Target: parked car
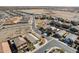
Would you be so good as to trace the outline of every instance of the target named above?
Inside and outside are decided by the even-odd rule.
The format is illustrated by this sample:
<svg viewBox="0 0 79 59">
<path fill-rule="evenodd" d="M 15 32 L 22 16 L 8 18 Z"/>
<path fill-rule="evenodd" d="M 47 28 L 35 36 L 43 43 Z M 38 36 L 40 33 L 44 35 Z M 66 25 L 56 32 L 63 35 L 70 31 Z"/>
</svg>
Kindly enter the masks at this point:
<svg viewBox="0 0 79 59">
<path fill-rule="evenodd" d="M 75 28 L 72 28 L 71 26 L 70 31 L 74 32 L 78 32 L 79 31 Z"/>
<path fill-rule="evenodd" d="M 64 44 L 65 42 L 68 46 L 72 46 L 73 42 L 74 41 L 69 38 L 65 39 L 64 40 Z"/>
<path fill-rule="evenodd" d="M 17 53 L 18 51 L 18 50 L 14 41 L 15 40 L 8 40 L 8 42 L 10 46 L 12 53 Z"/>
</svg>

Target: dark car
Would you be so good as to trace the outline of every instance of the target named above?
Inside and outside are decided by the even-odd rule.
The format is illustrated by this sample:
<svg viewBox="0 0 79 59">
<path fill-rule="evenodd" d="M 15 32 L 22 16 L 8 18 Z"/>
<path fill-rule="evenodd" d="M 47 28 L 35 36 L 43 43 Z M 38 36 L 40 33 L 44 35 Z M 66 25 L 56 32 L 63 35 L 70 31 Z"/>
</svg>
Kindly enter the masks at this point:
<svg viewBox="0 0 79 59">
<path fill-rule="evenodd" d="M 14 41 L 15 40 L 8 40 L 9 45 L 12 53 L 17 53 L 18 51 L 18 50 Z"/>
<path fill-rule="evenodd" d="M 75 28 L 70 28 L 70 31 L 74 32 L 78 32 L 79 31 Z"/>
</svg>

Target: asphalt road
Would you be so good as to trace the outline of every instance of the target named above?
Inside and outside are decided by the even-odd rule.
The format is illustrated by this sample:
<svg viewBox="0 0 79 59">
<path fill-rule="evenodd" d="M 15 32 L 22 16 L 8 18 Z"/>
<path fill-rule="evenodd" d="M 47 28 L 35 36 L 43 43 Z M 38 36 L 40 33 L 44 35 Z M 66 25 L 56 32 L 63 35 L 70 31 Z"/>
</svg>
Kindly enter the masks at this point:
<svg viewBox="0 0 79 59">
<path fill-rule="evenodd" d="M 56 42 L 56 39 L 50 38 L 52 37 L 46 37 L 45 35 L 46 40 L 47 38 L 48 43 L 44 46 L 36 51 L 36 53 L 44 53 L 45 50 L 55 46 L 61 47 L 62 48 L 66 51 L 70 53 L 73 52 L 71 53 L 75 53 L 75 50 L 74 49 L 69 47 L 66 45 L 63 44 L 65 43 L 59 43 L 61 42 L 57 40 Z M 37 33 L 40 35 L 41 35 L 41 34 L 37 28 L 36 30 L 35 23 L 35 19 L 33 14 L 31 19 L 32 21 L 32 29 Z M 3 26 L 6 28 L 16 27 L 17 25 L 17 27 L 22 26 L 28 26 L 25 24 L 17 24 L 13 25 Z"/>
<path fill-rule="evenodd" d="M 61 42 L 57 40 L 52 40 L 50 41 L 44 46 L 36 51 L 34 52 L 37 53 L 45 53 L 45 50 L 47 50 L 51 48 L 52 47 L 59 47 L 63 49 L 65 50 L 63 51 L 66 51 L 68 53 L 75 53 L 76 51 L 76 50 L 72 48 Z"/>
</svg>

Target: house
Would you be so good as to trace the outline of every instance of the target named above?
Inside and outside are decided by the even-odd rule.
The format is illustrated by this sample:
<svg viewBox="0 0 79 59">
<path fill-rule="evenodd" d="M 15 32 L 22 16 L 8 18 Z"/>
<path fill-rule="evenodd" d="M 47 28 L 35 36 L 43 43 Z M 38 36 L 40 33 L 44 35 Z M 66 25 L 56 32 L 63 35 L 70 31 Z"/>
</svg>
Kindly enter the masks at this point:
<svg viewBox="0 0 79 59">
<path fill-rule="evenodd" d="M 55 35 L 60 38 L 64 36 L 67 32 L 65 30 L 61 30 L 57 32 L 56 31 Z"/>
<path fill-rule="evenodd" d="M 67 23 L 63 23 L 62 26 L 62 27 L 67 29 L 71 27 L 71 24 Z"/>
<path fill-rule="evenodd" d="M 73 26 L 69 29 L 74 32 L 78 32 L 79 30 L 79 26 Z"/>
<path fill-rule="evenodd" d="M 34 44 L 36 44 L 39 39 L 37 37 L 30 33 L 29 32 L 26 36 L 29 41 Z"/>
<path fill-rule="evenodd" d="M 74 34 L 69 33 L 66 37 L 65 39 L 70 39 L 74 42 L 76 40 L 78 36 Z"/>
<path fill-rule="evenodd" d="M 79 23 L 79 18 L 77 16 L 75 19 L 74 17 L 71 21 L 72 24 L 74 25 L 78 25 Z"/>
<path fill-rule="evenodd" d="M 74 34 L 69 33 L 64 40 L 64 44 L 65 43 L 70 46 L 72 46 L 75 41 L 77 40 L 78 36 Z"/>
</svg>

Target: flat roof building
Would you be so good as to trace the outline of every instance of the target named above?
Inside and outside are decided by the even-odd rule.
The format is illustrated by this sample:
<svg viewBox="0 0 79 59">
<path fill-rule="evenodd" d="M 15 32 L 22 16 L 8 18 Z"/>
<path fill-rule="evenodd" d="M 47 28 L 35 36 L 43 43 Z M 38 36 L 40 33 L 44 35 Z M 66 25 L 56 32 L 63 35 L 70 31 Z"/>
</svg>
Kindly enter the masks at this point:
<svg viewBox="0 0 79 59">
<path fill-rule="evenodd" d="M 34 44 L 36 44 L 36 43 L 39 39 L 33 35 L 29 33 L 26 35 L 26 36 L 28 40 Z"/>
</svg>

